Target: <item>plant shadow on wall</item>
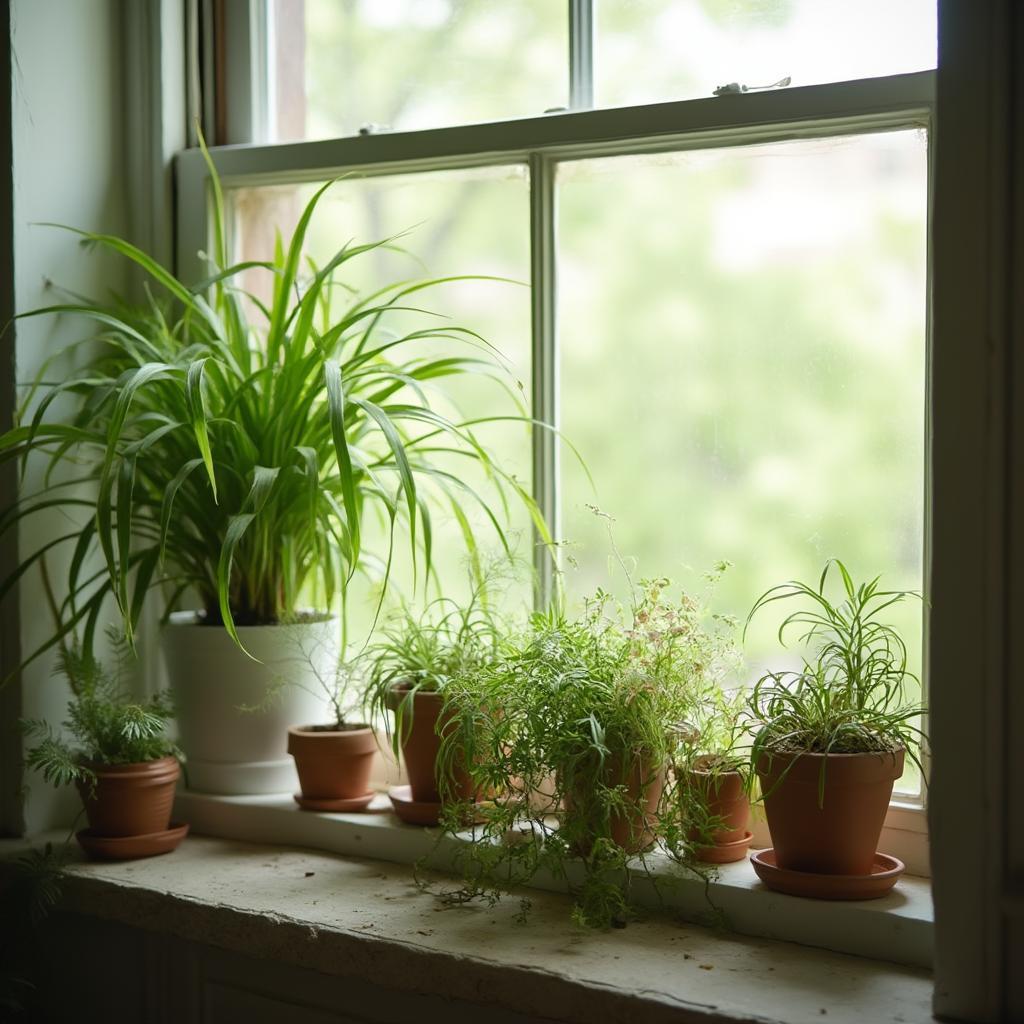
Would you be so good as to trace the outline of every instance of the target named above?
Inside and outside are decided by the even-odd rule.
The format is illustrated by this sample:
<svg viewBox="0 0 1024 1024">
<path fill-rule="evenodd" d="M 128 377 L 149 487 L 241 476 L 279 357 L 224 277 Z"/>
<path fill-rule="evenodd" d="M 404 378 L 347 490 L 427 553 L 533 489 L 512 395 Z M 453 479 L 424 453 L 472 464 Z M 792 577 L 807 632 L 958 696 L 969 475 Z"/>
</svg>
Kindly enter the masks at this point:
<svg viewBox="0 0 1024 1024">
<path fill-rule="evenodd" d="M 184 748 L 204 787 L 223 792 L 281 791 L 291 770 L 284 746 L 285 728 L 237 716 L 239 704 L 258 705 L 288 657 L 281 623 L 315 630 L 340 606 L 344 618 L 350 586 L 357 573 L 375 582 L 383 602 L 400 547 L 425 590 L 434 576 L 435 514 L 442 509 L 472 557 L 485 536 L 511 553 L 506 527 L 510 505 L 526 506 L 542 541 L 549 541 L 547 526 L 523 484 L 503 469 L 484 441 L 490 423 L 532 423 L 497 353 L 481 336 L 420 307 L 424 293 L 449 278 L 383 283 L 360 295 L 345 287 L 345 269 L 372 251 L 397 246 L 396 239 L 346 245 L 320 266 L 303 255 L 307 230 L 329 181 L 308 202 L 290 239 L 279 238 L 271 259 L 229 263 L 221 184 L 207 153 L 215 217 L 210 277 L 193 287 L 181 282 L 139 249 L 114 236 L 82 233 L 83 243 L 118 252 L 145 275 L 150 298 L 142 307 L 76 298 L 22 315 L 59 316 L 90 326 L 92 336 L 59 355 L 78 357 L 81 368 L 60 380 L 55 356 L 26 393 L 16 426 L 0 439 L 0 459 L 20 461 L 40 483 L 1 515 L 0 531 L 35 516 L 79 517 L 27 555 L 0 587 L 0 597 L 52 550 L 66 558 L 58 627 L 26 664 L 78 629 L 84 651 L 91 652 L 108 598 L 115 602 L 132 647 L 148 593 L 158 590 L 165 610 L 165 641 Z M 463 378 L 493 384 L 501 398 L 492 415 L 462 419 L 446 385 Z M 270 276 L 274 288 L 267 304 L 241 287 L 242 275 L 255 269 Z M 311 721 L 318 712 L 307 703 L 280 714 L 284 724 Z M 395 333 L 389 325 L 398 313 L 421 319 Z M 198 611 L 168 622 L 171 611 L 183 604 Z M 202 716 L 225 723 L 212 738 Z M 269 667 L 260 679 L 245 652 Z M 385 538 L 374 550 L 366 538 L 376 531 Z M 232 772 L 212 768 L 235 759 Z M 476 487 L 473 466 L 487 487 Z"/>
</svg>

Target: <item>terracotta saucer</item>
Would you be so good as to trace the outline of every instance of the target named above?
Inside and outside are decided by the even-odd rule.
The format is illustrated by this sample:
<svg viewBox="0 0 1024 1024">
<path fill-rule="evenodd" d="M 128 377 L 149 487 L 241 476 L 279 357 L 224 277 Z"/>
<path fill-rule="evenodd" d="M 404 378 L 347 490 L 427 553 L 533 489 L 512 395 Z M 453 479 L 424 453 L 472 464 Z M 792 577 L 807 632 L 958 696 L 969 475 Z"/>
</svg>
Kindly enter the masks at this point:
<svg viewBox="0 0 1024 1024">
<path fill-rule="evenodd" d="M 411 786 L 406 785 L 392 787 L 388 794 L 397 816 L 406 823 L 427 826 L 438 825 L 442 805 L 438 802 L 420 802 L 412 800 Z"/>
<path fill-rule="evenodd" d="M 739 861 L 745 858 L 753 836 L 752 832 L 747 831 L 743 837 L 732 842 L 698 848 L 695 853 L 698 860 L 705 863 L 714 863 L 721 864 Z"/>
<path fill-rule="evenodd" d="M 299 793 L 292 794 L 294 799 L 302 810 L 320 812 L 333 812 L 337 813 L 362 811 L 370 804 L 376 794 L 371 790 L 362 796 L 353 798 L 308 798 Z"/>
<path fill-rule="evenodd" d="M 820 899 L 843 900 L 861 900 L 878 898 L 889 893 L 906 866 L 898 858 L 876 852 L 871 874 L 862 875 L 831 875 L 797 871 L 776 866 L 774 850 L 768 849 L 751 853 L 750 860 L 759 878 L 771 889 L 793 895 Z"/>
<path fill-rule="evenodd" d="M 167 830 L 140 836 L 120 837 L 107 837 L 95 835 L 89 828 L 76 832 L 76 838 L 83 850 L 93 859 L 110 860 L 124 860 L 137 859 L 169 853 L 175 849 L 189 832 L 189 824 L 172 823 Z"/>
</svg>

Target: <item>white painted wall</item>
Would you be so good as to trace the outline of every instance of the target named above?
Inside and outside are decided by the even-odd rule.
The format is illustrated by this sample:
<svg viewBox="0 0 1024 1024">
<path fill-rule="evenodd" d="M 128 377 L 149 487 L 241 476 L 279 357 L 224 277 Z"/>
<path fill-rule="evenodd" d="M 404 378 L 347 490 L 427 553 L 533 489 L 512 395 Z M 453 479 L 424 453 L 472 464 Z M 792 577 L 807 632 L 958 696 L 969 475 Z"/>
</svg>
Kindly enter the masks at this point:
<svg viewBox="0 0 1024 1024">
<path fill-rule="evenodd" d="M 61 300 L 51 282 L 72 291 L 98 296 L 126 288 L 125 265 L 100 253 L 81 249 L 73 235 L 40 224 L 53 221 L 89 230 L 124 234 L 128 219 L 124 168 L 123 109 L 120 45 L 122 4 L 115 0 L 11 0 L 13 55 L 13 125 L 16 308 L 20 312 Z M 65 344 L 84 336 L 82 325 L 48 319 L 19 322 L 16 353 L 19 381 L 31 380 L 46 357 Z M 53 658 L 46 655 L 24 672 L 23 715 L 61 720 L 67 694 L 63 682 L 52 675 Z M 70 823 L 79 805 L 72 791 L 56 792 L 31 774 L 25 779 L 29 790 L 25 811 L 28 834 Z M 44 603 L 38 573 L 30 572 L 23 582 L 21 594 L 22 650 L 24 656 L 45 640 L 52 625 Z M 20 543 L 22 558 L 55 528 L 67 532 L 67 519 L 57 516 L 45 523 L 41 518 L 23 527 Z M 59 578 L 61 565 L 52 562 L 52 577 Z"/>
</svg>

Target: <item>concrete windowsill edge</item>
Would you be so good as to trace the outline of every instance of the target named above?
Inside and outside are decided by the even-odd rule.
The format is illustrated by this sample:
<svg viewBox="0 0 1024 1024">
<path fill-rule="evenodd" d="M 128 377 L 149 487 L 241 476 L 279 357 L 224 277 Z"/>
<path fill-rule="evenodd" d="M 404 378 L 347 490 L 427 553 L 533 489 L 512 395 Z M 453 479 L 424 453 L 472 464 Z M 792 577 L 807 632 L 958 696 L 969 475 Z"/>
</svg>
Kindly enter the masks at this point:
<svg viewBox="0 0 1024 1024">
<path fill-rule="evenodd" d="M 931 1020 L 932 981 L 928 971 L 683 924 L 658 915 L 609 933 L 584 932 L 569 923 L 564 896 L 537 891 L 528 923 L 516 924 L 517 901 L 441 911 L 435 898 L 413 887 L 407 866 L 371 859 L 192 836 L 172 855 L 121 864 L 77 862 L 69 866 L 61 910 L 93 916 L 331 975 L 356 977 L 389 988 L 494 1006 L 544 1020 L 620 1024 L 635 1021 L 815 1021 L 904 1021 Z M 0 857 L 25 849 L 25 841 L 0 841 Z"/>
</svg>

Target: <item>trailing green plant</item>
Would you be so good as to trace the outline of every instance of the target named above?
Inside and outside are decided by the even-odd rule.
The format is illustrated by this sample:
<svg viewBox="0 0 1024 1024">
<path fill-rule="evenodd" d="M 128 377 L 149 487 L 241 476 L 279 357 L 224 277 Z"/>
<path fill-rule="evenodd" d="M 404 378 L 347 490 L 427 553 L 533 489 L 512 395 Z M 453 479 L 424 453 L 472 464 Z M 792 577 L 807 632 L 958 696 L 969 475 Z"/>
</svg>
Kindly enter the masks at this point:
<svg viewBox="0 0 1024 1024">
<path fill-rule="evenodd" d="M 795 631 L 803 652 L 799 669 L 766 672 L 753 687 L 746 704 L 745 723 L 752 735 L 751 763 L 756 765 L 763 754 L 827 754 L 905 751 L 920 769 L 919 749 L 925 738 L 917 723 L 924 710 L 921 702 L 907 699 L 907 682 L 919 683 L 916 676 L 909 670 L 906 645 L 898 630 L 883 618 L 885 612 L 909 598 L 921 599 L 916 592 L 881 589 L 880 576 L 858 585 L 839 559 L 828 560 L 816 585 L 793 581 L 769 589 L 757 600 L 748 617 L 747 626 L 756 613 L 777 601 L 799 601 L 799 607 L 785 616 L 778 629 L 779 643 L 787 646 L 787 635 Z M 840 597 L 835 601 L 827 592 L 834 569 L 840 580 Z"/>
<path fill-rule="evenodd" d="M 237 642 L 236 625 L 292 621 L 306 602 L 331 609 L 357 571 L 388 582 L 397 536 L 407 539 L 414 569 L 425 583 L 432 571 L 432 506 L 450 509 L 472 554 L 478 541 L 464 506 L 477 504 L 499 543 L 510 549 L 502 523 L 509 498 L 526 504 L 542 537 L 548 533 L 535 504 L 516 479 L 503 471 L 476 435 L 481 424 L 525 417 L 514 386 L 492 347 L 473 330 L 453 325 L 416 305 L 420 294 L 456 277 L 386 283 L 367 294 L 354 294 L 343 278 L 352 263 L 395 240 L 343 245 L 322 267 L 303 257 L 307 230 L 329 181 L 310 198 L 287 245 L 279 238 L 271 259 L 233 263 L 228 256 L 222 187 L 207 153 L 213 202 L 213 242 L 209 277 L 196 285 L 185 284 L 141 250 L 118 237 L 80 231 L 84 245 L 102 247 L 127 259 L 144 274 L 152 297 L 143 306 L 76 298 L 22 315 L 67 317 L 94 330 L 89 348 L 73 347 L 81 367 L 65 377 L 50 359 L 24 398 L 17 425 L 0 438 L 0 460 L 41 458 L 46 470 L 40 487 L 0 514 L 0 532 L 52 508 L 83 513 L 82 521 L 27 555 L 0 587 L 0 597 L 52 547 L 68 551 L 61 630 L 28 658 L 37 656 L 81 625 L 84 650 L 90 649 L 105 598 L 114 596 L 131 644 L 147 592 L 158 586 L 167 596 L 168 613 L 185 593 L 196 594 L 206 623 L 222 624 Z M 508 397 L 508 406 L 471 421 L 458 416 L 445 384 L 466 378 L 495 380 Z M 245 287 L 246 273 L 269 273 L 274 288 L 267 304 Z M 480 493 L 452 465 L 481 466 L 496 490 Z M 372 516 L 383 522 L 389 540 L 379 551 L 367 550 L 365 525 Z M 422 318 L 414 329 L 394 330 L 395 314 Z M 430 353 L 439 339 L 450 348 L 443 356 Z"/>
<path fill-rule="evenodd" d="M 32 850 L 12 861 L 0 865 L 0 918 L 4 923 L 0 931 L 0 1021 L 36 1020 L 38 985 L 45 973 L 42 968 L 52 954 L 51 943 L 44 927 L 51 912 L 60 899 L 63 873 L 68 847 L 66 842 L 56 847 L 50 843 Z"/>
<path fill-rule="evenodd" d="M 326 678 L 313 660 L 309 659 L 313 676 L 316 680 L 321 694 L 326 697 L 331 710 L 331 722 L 313 723 L 305 727 L 315 731 L 322 729 L 328 731 L 349 728 L 362 728 L 364 723 L 352 721 L 353 707 L 358 703 L 358 699 L 350 696 L 353 680 L 353 676 L 348 666 L 343 663 L 334 664 L 332 674 Z"/>
<path fill-rule="evenodd" d="M 452 680 L 469 674 L 493 661 L 503 629 L 503 617 L 492 604 L 496 569 L 492 566 L 472 578 L 469 598 L 464 602 L 442 596 L 431 601 L 418 613 L 405 603 L 379 630 L 377 639 L 361 651 L 358 661 L 365 672 L 363 706 L 369 722 L 382 722 L 396 758 L 412 727 L 414 712 L 414 697 L 417 692 L 446 692 Z M 395 714 L 393 729 L 389 712 Z"/>
<path fill-rule="evenodd" d="M 594 928 L 625 924 L 630 916 L 630 864 L 636 851 L 672 835 L 678 852 L 684 845 L 670 791 L 661 787 L 676 744 L 674 724 L 690 719 L 710 674 L 716 673 L 729 644 L 697 602 L 685 594 L 670 600 L 668 580 L 642 582 L 630 610 L 617 605 L 600 591 L 577 619 L 557 610 L 534 616 L 526 630 L 502 637 L 496 657 L 453 676 L 445 689 L 455 724 L 446 730 L 439 755 L 439 779 L 450 780 L 457 765 L 470 773 L 476 792 L 489 797 L 474 807 L 458 804 L 456 792 L 447 793 L 444 825 L 449 832 L 461 831 L 468 817 L 479 821 L 462 853 L 463 885 L 448 898 L 493 900 L 541 872 L 565 882 L 574 896 L 574 920 Z"/>
<path fill-rule="evenodd" d="M 75 640 L 60 647 L 58 666 L 72 688 L 64 728 L 70 740 L 44 720 L 27 720 L 22 723 L 25 734 L 36 742 L 26 754 L 26 765 L 41 772 L 45 780 L 56 787 L 75 783 L 96 784 L 92 766 L 142 763 L 181 754 L 165 734 L 167 723 L 174 715 L 168 693 L 161 693 L 145 701 L 134 700 L 125 684 L 125 671 L 131 654 L 123 637 L 114 629 L 110 635 L 115 650 L 114 669 L 108 669 Z"/>
<path fill-rule="evenodd" d="M 361 707 L 357 667 L 342 660 L 336 637 L 302 629 L 299 623 L 291 623 L 284 626 L 284 647 L 292 652 L 295 662 L 300 662 L 307 671 L 294 672 L 294 662 L 286 671 L 276 674 L 259 701 L 239 706 L 239 710 L 249 713 L 263 714 L 276 705 L 287 688 L 296 686 L 325 702 L 330 709 L 330 719 L 315 723 L 300 723 L 303 728 L 315 731 L 333 731 L 340 729 L 366 727 L 362 721 L 353 722 Z"/>
</svg>

